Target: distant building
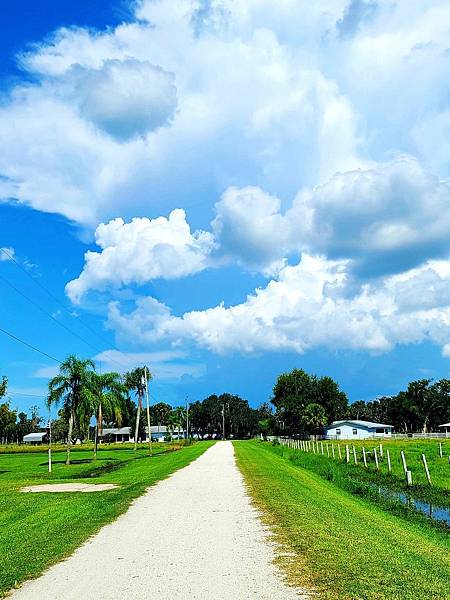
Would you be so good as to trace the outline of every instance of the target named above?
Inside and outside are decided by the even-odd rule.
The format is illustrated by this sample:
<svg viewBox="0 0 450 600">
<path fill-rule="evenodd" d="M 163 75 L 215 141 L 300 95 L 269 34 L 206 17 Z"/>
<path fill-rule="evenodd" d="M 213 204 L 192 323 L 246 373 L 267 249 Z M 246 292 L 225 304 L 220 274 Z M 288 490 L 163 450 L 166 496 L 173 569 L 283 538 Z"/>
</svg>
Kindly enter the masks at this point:
<svg viewBox="0 0 450 600">
<path fill-rule="evenodd" d="M 444 428 L 445 430 L 445 435 L 446 437 L 450 437 L 450 422 L 445 424 L 439 425 L 440 428 Z"/>
<path fill-rule="evenodd" d="M 134 433 L 131 432 L 131 429 L 128 425 L 127 427 L 117 428 L 103 428 L 102 432 L 98 434 L 99 440 L 106 442 L 134 442 Z M 164 425 L 151 425 L 151 431 L 152 441 L 159 442 L 165 441 L 169 437 L 176 440 L 178 437 L 178 431 L 176 430 L 172 432 Z M 184 429 L 180 428 L 180 438 L 184 438 Z M 148 441 L 148 428 L 145 426 L 145 434 Z"/>
<path fill-rule="evenodd" d="M 34 433 L 30 433 L 23 436 L 23 443 L 29 443 L 27 444 L 38 445 L 43 444 L 48 442 L 48 436 L 46 432 L 32 432 Z"/>
<path fill-rule="evenodd" d="M 362 439 L 383 437 L 391 437 L 393 428 L 393 426 L 385 424 L 359 420 L 344 420 L 340 421 L 336 421 L 325 428 L 325 437 L 328 439 Z"/>
<path fill-rule="evenodd" d="M 126 442 L 133 441 L 133 439 L 130 435 L 130 427 L 124 427 L 120 428 L 103 428 L 101 432 L 97 433 L 100 440 L 105 442 L 109 441 L 114 442 Z"/>
</svg>

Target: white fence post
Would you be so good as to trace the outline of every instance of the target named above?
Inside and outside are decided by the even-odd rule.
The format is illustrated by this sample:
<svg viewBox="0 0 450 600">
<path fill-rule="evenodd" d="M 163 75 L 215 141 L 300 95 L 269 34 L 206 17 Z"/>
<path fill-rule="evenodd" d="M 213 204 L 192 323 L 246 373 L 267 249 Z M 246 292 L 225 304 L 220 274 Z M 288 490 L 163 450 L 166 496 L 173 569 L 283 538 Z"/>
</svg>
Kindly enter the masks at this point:
<svg viewBox="0 0 450 600">
<path fill-rule="evenodd" d="M 391 466 L 391 462 L 389 450 L 388 448 L 386 451 L 387 462 L 388 468 L 388 472 L 391 472 L 392 470 Z"/>
<path fill-rule="evenodd" d="M 376 448 L 374 448 L 374 457 L 377 471 L 379 468 L 378 457 Z"/>
<path fill-rule="evenodd" d="M 364 447 L 362 447 L 363 459 L 364 465 L 367 469 L 367 463 L 366 452 Z"/>
<path fill-rule="evenodd" d="M 357 463 L 357 459 L 355 447 L 353 444 L 353 454 L 355 466 Z"/>
<path fill-rule="evenodd" d="M 401 456 L 403 468 L 405 475 L 406 475 L 408 468 L 407 470 L 407 466 L 404 452 L 402 449 L 401 454 Z"/>
<path fill-rule="evenodd" d="M 350 460 L 349 455 L 349 448 L 347 444 L 346 447 L 346 461 L 348 464 Z"/>
<path fill-rule="evenodd" d="M 432 484 L 430 475 L 429 471 L 425 454 L 422 454 L 422 459 L 424 466 L 429 485 L 431 486 Z"/>
</svg>

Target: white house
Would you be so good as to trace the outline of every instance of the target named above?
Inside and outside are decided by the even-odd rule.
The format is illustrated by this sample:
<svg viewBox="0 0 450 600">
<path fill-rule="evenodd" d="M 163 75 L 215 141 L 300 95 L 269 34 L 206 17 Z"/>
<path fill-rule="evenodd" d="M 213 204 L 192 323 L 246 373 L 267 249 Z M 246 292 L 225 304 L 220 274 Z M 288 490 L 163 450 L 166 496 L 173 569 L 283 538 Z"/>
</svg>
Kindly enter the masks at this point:
<svg viewBox="0 0 450 600">
<path fill-rule="evenodd" d="M 325 437 L 328 439 L 360 439 L 384 437 L 391 437 L 393 428 L 392 425 L 371 422 L 360 420 L 344 420 L 340 421 L 336 421 L 325 428 Z"/>
<path fill-rule="evenodd" d="M 448 423 L 446 423 L 438 426 L 441 428 L 444 428 L 445 430 L 445 437 L 450 437 L 450 422 Z"/>
</svg>

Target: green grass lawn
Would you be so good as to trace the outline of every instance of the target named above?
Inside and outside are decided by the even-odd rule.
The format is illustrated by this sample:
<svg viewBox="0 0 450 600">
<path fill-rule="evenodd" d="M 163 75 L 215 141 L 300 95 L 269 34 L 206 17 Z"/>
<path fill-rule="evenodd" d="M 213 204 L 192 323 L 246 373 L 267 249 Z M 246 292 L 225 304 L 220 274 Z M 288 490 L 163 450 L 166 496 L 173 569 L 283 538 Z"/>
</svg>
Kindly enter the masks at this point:
<svg viewBox="0 0 450 600">
<path fill-rule="evenodd" d="M 143 493 L 147 487 L 164 478 L 176 470 L 185 466 L 200 455 L 210 446 L 212 442 L 200 442 L 171 452 L 168 444 L 154 444 L 154 456 L 149 458 L 147 449 L 143 448 L 134 453 L 132 449 L 108 450 L 102 449 L 96 462 L 92 462 L 92 451 L 78 450 L 72 454 L 73 465 L 65 466 L 65 452 L 53 453 L 54 464 L 52 474 L 47 473 L 47 457 L 44 453 L 0 454 L 0 595 L 24 580 L 38 575 L 47 567 L 70 553 L 105 524 L 113 520 L 127 509 L 131 501 Z M 92 493 L 46 493 L 24 494 L 19 491 L 22 486 L 41 483 L 62 482 L 115 483 L 121 487 L 109 491 Z"/>
<path fill-rule="evenodd" d="M 380 442 L 383 447 L 383 458 L 380 462 L 380 469 L 383 473 L 388 471 L 386 456 L 386 450 L 390 451 L 392 474 L 404 480 L 402 461 L 399 452 L 404 451 L 408 469 L 412 471 L 413 483 L 420 485 L 428 485 L 421 455 L 425 453 L 433 486 L 440 487 L 450 491 L 450 466 L 448 458 L 450 454 L 450 439 L 407 439 L 374 441 L 372 440 L 339 442 L 343 457 L 345 453 L 345 444 L 349 445 L 351 451 L 354 444 L 357 451 L 357 459 L 362 463 L 362 447 L 371 452 L 369 458 L 372 467 L 374 467 L 373 448 L 379 448 Z M 330 450 L 332 443 L 335 447 L 335 454 L 337 450 L 337 442 L 322 442 L 328 445 Z M 439 452 L 439 443 L 442 444 L 443 457 L 441 458 Z M 351 453 L 351 463 L 353 458 Z"/>
<path fill-rule="evenodd" d="M 272 526 L 276 539 L 281 545 L 280 562 L 292 583 L 315 589 L 321 600 L 448 600 L 450 596 L 450 550 L 448 536 L 440 530 L 414 523 L 384 511 L 375 505 L 344 491 L 312 472 L 295 465 L 277 453 L 275 448 L 268 444 L 253 441 L 235 443 L 237 460 L 256 505 L 262 509 L 265 520 Z"/>
</svg>

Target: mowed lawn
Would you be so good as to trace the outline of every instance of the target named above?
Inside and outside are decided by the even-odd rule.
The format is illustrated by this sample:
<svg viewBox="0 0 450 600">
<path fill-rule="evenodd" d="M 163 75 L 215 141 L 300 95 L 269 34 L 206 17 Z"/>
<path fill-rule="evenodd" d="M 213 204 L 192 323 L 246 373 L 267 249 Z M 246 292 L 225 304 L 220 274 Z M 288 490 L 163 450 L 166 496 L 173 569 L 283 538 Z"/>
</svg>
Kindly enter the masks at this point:
<svg viewBox="0 0 450 600">
<path fill-rule="evenodd" d="M 176 470 L 185 466 L 198 457 L 210 446 L 212 442 L 200 442 L 176 451 L 168 451 L 168 444 L 154 444 L 154 457 L 148 457 L 147 449 L 139 449 L 136 454 L 130 449 L 100 451 L 96 463 L 92 462 L 92 451 L 77 451 L 72 453 L 73 465 L 65 466 L 65 452 L 54 453 L 53 473 L 47 473 L 47 455 L 42 453 L 12 454 L 0 454 L 0 595 L 24 580 L 40 574 L 46 567 L 60 560 L 69 554 L 103 525 L 113 520 L 127 509 L 131 501 L 143 493 L 147 487 L 164 478 Z M 20 493 L 20 488 L 30 484 L 69 482 L 112 483 L 121 486 L 113 490 L 91 493 Z"/>
<path fill-rule="evenodd" d="M 253 441 L 249 442 L 235 442 L 237 461 L 256 505 L 261 508 L 265 519 L 271 526 L 282 549 L 280 562 L 292 583 L 316 590 L 318 598 L 330 600 L 448 600 L 450 596 L 450 548 L 448 534 L 434 528 L 413 523 L 384 511 L 373 504 L 341 490 L 316 474 L 297 466 L 274 452 L 269 444 Z"/>
</svg>

